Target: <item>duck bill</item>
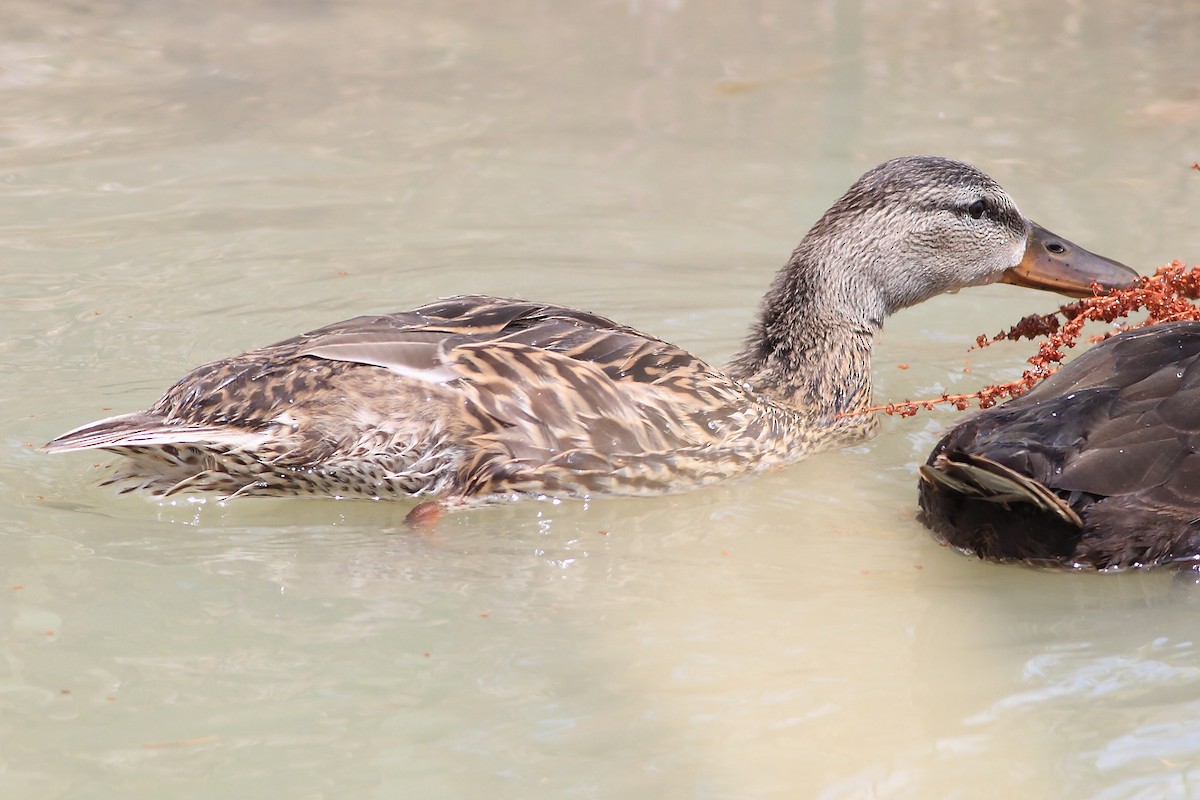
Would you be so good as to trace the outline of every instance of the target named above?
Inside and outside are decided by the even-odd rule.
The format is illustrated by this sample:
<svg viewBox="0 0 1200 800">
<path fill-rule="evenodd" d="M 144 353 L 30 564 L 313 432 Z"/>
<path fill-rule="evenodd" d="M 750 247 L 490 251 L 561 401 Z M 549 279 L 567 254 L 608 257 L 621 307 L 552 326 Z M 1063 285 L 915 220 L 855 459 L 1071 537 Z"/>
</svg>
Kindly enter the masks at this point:
<svg viewBox="0 0 1200 800">
<path fill-rule="evenodd" d="M 1024 256 L 1021 262 L 1005 271 L 1000 282 L 1055 292 L 1074 297 L 1087 297 L 1093 294 L 1092 283 L 1098 284 L 1105 291 L 1128 287 L 1139 277 L 1135 271 L 1118 262 L 1092 253 L 1049 231 L 1035 223 L 1031 223 L 1031 230 Z"/>
</svg>

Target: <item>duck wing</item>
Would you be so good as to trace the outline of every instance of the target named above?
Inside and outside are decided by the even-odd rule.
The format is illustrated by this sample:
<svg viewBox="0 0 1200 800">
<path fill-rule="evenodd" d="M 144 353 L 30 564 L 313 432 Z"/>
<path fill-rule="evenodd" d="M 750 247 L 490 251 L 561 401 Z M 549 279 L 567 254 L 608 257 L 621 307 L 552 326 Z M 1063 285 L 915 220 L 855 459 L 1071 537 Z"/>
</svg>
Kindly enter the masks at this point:
<svg viewBox="0 0 1200 800">
<path fill-rule="evenodd" d="M 460 396 L 476 450 L 462 480 L 469 494 L 512 490 L 661 491 L 673 481 L 703 480 L 706 474 L 718 475 L 717 459 L 725 459 L 724 469 L 736 469 L 761 451 L 761 405 L 743 388 L 683 349 L 596 315 L 565 307 L 467 296 L 425 306 L 408 313 L 315 332 L 305 339 L 302 355 L 382 367 L 408 379 L 443 386 Z"/>
<path fill-rule="evenodd" d="M 464 354 L 498 347 L 509 354 L 536 351 L 557 354 L 576 362 L 593 364 L 615 380 L 652 382 L 661 372 L 700 362 L 680 348 L 600 316 L 566 307 L 479 296 L 456 297 L 407 312 L 375 317 L 359 317 L 305 334 L 282 344 L 295 343 L 300 355 L 381 366 L 406 377 L 442 384 L 469 376 L 475 369 L 459 363 Z M 637 364 L 651 371 L 638 374 Z"/>
</svg>

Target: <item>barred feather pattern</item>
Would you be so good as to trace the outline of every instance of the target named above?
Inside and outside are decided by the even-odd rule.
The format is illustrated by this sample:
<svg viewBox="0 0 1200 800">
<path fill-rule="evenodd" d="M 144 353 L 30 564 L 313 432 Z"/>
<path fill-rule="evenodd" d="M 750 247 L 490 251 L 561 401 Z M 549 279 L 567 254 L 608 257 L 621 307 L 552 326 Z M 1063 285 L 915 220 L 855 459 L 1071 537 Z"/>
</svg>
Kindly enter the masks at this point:
<svg viewBox="0 0 1200 800">
<path fill-rule="evenodd" d="M 559 495 L 653 494 L 700 485 L 794 461 L 846 433 L 810 423 L 801 412 L 760 395 L 677 347 L 599 316 L 560 306 L 469 295 L 429 304 L 408 312 L 355 318 L 198 368 L 176 383 L 148 411 L 108 418 L 63 435 L 45 447 L 52 451 L 104 448 L 127 457 L 109 482 L 166 496 L 182 492 L 219 492 L 226 496 L 311 494 L 353 497 L 433 496 L 458 501 L 520 493 Z"/>
</svg>

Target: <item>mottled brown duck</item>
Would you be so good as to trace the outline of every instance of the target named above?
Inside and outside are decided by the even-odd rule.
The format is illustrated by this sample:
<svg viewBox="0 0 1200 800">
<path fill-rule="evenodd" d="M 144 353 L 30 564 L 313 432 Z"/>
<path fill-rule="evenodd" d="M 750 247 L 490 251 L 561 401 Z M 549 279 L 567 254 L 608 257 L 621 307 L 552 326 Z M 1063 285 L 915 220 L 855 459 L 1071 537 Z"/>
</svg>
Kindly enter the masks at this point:
<svg viewBox="0 0 1200 800">
<path fill-rule="evenodd" d="M 420 495 L 452 503 L 516 495 L 648 494 L 688 488 L 798 460 L 822 448 L 869 437 L 877 425 L 872 415 L 844 415 L 869 405 L 871 343 L 887 315 L 943 292 L 1000 281 L 1083 295 L 1094 280 L 1109 286 L 1127 285 L 1134 273 L 1124 266 L 1087 252 L 1028 221 L 998 183 L 970 165 L 935 157 L 907 157 L 886 162 L 863 175 L 808 232 L 768 290 L 744 347 L 723 372 L 667 342 L 588 312 L 530 301 L 477 296 L 454 297 L 400 313 L 355 318 L 194 369 L 145 411 L 111 417 L 68 432 L 44 446 L 51 453 L 100 448 L 125 456 L 112 481 L 162 495 L 205 490 L 230 496 L 309 494 L 380 498 Z"/>
<path fill-rule="evenodd" d="M 1200 322 L 1177 322 L 1132 330 L 1101 342 L 1021 397 L 976 414 L 955 427 L 941 440 L 921 470 L 920 499 L 923 519 L 938 538 L 963 551 L 990 560 L 1102 570 L 1200 562 Z"/>
</svg>

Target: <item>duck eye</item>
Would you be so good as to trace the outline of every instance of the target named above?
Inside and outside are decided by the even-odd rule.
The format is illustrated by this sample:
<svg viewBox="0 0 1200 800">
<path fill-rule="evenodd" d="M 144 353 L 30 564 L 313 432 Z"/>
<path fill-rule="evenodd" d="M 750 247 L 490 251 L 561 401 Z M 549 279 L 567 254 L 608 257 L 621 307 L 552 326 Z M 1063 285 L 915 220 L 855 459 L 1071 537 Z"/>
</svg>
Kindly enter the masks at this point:
<svg viewBox="0 0 1200 800">
<path fill-rule="evenodd" d="M 980 219 L 984 214 L 987 209 L 987 205 L 985 201 L 980 198 L 969 205 L 967 210 L 972 219 Z"/>
</svg>

